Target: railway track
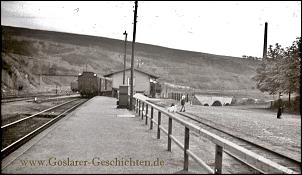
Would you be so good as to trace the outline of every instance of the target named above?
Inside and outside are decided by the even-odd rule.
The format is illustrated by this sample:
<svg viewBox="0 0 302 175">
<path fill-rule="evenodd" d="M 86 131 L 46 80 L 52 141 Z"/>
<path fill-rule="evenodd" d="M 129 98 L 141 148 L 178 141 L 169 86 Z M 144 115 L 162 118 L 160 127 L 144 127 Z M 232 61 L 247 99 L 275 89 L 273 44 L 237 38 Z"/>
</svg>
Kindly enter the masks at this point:
<svg viewBox="0 0 302 175">
<path fill-rule="evenodd" d="M 83 103 L 87 101 L 87 99 L 75 99 L 68 101 L 50 108 L 49 108 L 37 113 L 9 123 L 1 126 L 2 137 L 1 158 L 2 159 L 18 148 L 32 138 L 60 119 L 65 116 L 70 112 Z"/>
<path fill-rule="evenodd" d="M 211 125 L 204 121 L 198 116 L 194 114 L 189 113 L 185 113 L 175 112 L 177 113 L 185 118 L 195 122 L 201 127 L 213 133 L 230 141 L 251 151 L 255 153 L 273 161 L 298 173 L 301 173 L 301 162 L 292 158 L 277 152 L 273 151 L 269 149 L 240 137 L 236 136 L 221 129 L 216 128 L 216 127 Z M 224 152 L 240 161 L 245 164 L 254 169 L 260 173 L 272 173 L 270 172 L 266 172 L 266 171 L 262 169 L 261 165 L 252 165 L 245 161 L 241 157 L 237 156 L 226 150 L 224 150 Z"/>
<path fill-rule="evenodd" d="M 182 116 L 186 120 L 191 122 L 195 122 L 196 124 L 202 128 L 207 130 L 212 133 L 217 135 L 230 141 L 253 152 L 266 158 L 278 164 L 288 168 L 297 174 L 301 174 L 301 161 L 297 160 L 294 159 L 290 157 L 277 152 L 273 151 L 258 144 L 247 140 L 243 138 L 236 136 L 233 134 L 225 131 L 214 126 L 213 126 L 205 121 L 197 115 L 191 113 L 185 112 L 175 112 L 178 114 Z M 231 152 L 224 150 L 225 153 L 231 156 L 249 167 L 250 167 L 256 171 L 256 173 L 261 173 L 266 174 L 271 173 L 273 172 L 266 172 L 261 165 L 254 165 L 247 162 L 243 158 L 236 155 Z M 150 101 L 151 102 L 157 105 L 165 108 L 168 107 L 167 105 Z"/>
<path fill-rule="evenodd" d="M 32 100 L 35 98 L 33 97 L 21 97 L 19 98 L 15 98 L 3 99 L 2 98 L 1 103 L 7 103 L 19 101 Z"/>
<path fill-rule="evenodd" d="M 36 96 L 39 99 L 45 100 L 46 98 L 46 100 L 49 99 L 54 99 L 59 97 L 63 97 L 66 96 L 67 99 L 69 97 L 65 95 L 41 95 L 33 96 L 29 95 L 31 96 L 23 97 L 9 97 L 1 99 L 1 103 L 4 104 L 2 103 L 7 103 L 19 101 L 33 101 Z"/>
</svg>

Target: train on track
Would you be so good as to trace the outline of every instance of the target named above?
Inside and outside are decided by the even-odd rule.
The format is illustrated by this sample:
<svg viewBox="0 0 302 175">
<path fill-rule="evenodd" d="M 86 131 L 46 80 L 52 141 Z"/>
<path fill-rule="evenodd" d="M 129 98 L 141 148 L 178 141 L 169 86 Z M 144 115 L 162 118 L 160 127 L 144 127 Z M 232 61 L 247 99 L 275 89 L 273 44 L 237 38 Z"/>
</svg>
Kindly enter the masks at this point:
<svg viewBox="0 0 302 175">
<path fill-rule="evenodd" d="M 111 96 L 112 94 L 112 80 L 111 78 L 103 77 L 99 77 L 93 72 L 84 72 L 80 74 L 79 75 L 77 81 L 73 81 L 71 84 L 71 90 L 74 91 L 78 91 L 81 95 L 83 97 L 91 97 L 99 95 L 107 96 Z"/>
</svg>

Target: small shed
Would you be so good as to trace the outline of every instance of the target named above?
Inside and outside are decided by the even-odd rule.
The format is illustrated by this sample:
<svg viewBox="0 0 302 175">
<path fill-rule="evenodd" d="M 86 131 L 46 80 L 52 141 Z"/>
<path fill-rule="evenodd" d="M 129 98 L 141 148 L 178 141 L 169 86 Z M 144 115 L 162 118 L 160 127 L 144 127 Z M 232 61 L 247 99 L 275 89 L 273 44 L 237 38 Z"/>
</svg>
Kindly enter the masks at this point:
<svg viewBox="0 0 302 175">
<path fill-rule="evenodd" d="M 133 76 L 133 82 L 134 94 L 137 93 L 142 93 L 148 96 L 155 96 L 155 91 L 153 91 L 151 87 L 156 81 L 159 77 L 146 72 L 138 69 L 134 69 Z M 123 85 L 123 69 L 119 71 L 115 72 L 104 75 L 104 77 L 108 77 L 112 78 L 112 87 L 115 98 L 120 85 Z M 131 68 L 129 68 L 125 70 L 125 83 L 124 85 L 130 85 Z M 130 92 L 130 87 L 129 89 L 129 94 Z"/>
</svg>

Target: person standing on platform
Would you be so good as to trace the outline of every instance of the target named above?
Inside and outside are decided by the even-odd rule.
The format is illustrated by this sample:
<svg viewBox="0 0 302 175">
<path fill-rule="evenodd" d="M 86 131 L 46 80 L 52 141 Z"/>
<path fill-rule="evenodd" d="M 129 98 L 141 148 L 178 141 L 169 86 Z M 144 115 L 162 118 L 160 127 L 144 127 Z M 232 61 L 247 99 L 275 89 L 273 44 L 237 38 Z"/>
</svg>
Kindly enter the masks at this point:
<svg viewBox="0 0 302 175">
<path fill-rule="evenodd" d="M 180 102 L 181 102 L 181 107 L 180 112 L 185 112 L 185 96 L 183 95 Z"/>
</svg>

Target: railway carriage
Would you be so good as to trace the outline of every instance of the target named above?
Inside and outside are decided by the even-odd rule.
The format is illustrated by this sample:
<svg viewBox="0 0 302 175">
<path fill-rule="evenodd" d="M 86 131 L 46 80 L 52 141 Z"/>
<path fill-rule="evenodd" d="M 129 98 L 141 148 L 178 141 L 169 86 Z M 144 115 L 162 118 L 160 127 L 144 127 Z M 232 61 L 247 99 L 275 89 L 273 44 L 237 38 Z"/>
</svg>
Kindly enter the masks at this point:
<svg viewBox="0 0 302 175">
<path fill-rule="evenodd" d="M 112 95 L 112 79 L 110 78 L 104 77 L 100 77 L 99 86 L 99 95 L 110 96 Z"/>
<path fill-rule="evenodd" d="M 102 94 L 103 95 L 108 96 L 112 96 L 112 78 L 104 77 L 103 76 L 104 82 L 104 83 L 102 87 L 103 88 L 101 92 Z"/>
</svg>

